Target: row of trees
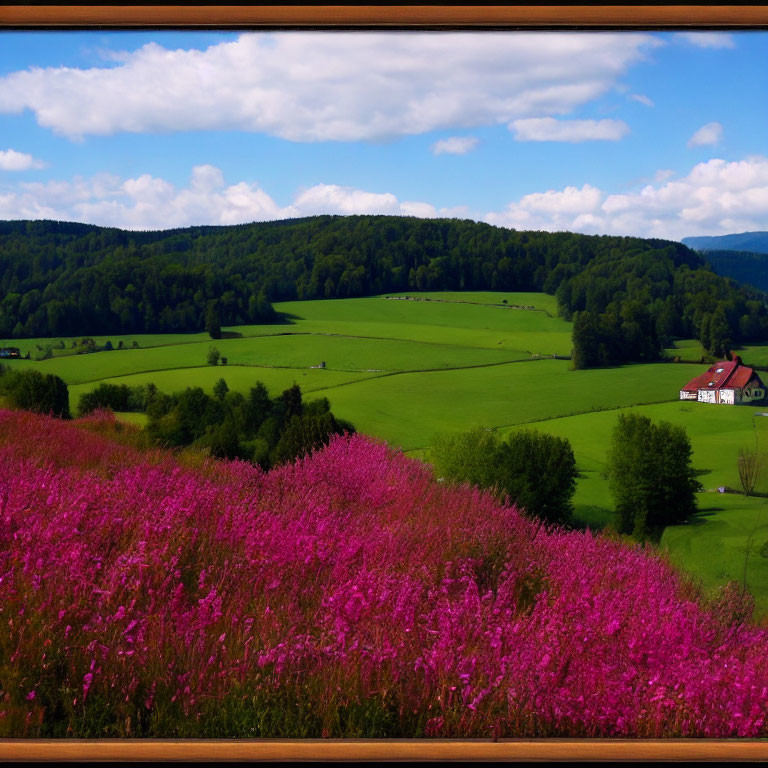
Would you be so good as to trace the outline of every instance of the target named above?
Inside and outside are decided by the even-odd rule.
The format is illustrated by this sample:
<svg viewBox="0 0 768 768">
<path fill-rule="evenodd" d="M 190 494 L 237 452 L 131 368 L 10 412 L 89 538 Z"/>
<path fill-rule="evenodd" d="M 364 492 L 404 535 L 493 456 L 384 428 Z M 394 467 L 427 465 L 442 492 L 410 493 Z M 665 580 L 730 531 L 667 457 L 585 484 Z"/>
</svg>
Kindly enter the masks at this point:
<svg viewBox="0 0 768 768">
<path fill-rule="evenodd" d="M 257 381 L 247 395 L 230 391 L 225 379 L 220 379 L 214 387 L 212 397 L 197 386 L 175 394 L 162 393 L 153 383 L 135 387 L 103 383 L 81 396 L 77 410 L 80 417 L 102 408 L 123 412 L 144 412 L 150 417 L 145 431 L 154 442 L 167 447 L 195 446 L 206 449 L 215 457 L 248 460 L 266 468 L 291 461 L 327 443 L 332 435 L 355 432 L 352 423 L 334 417 L 327 397 L 305 402 L 299 386 L 295 384 L 272 399 L 263 383 Z M 13 370 L 0 363 L 0 397 L 11 407 L 70 419 L 68 387 L 60 377 L 30 369 Z"/>
<path fill-rule="evenodd" d="M 134 387 L 104 383 L 79 398 L 78 415 L 85 415 L 99 408 L 109 408 L 115 411 L 143 411 L 150 417 L 145 431 L 154 442 L 169 447 L 195 446 L 205 448 L 215 457 L 253 461 L 266 469 L 295 459 L 328 442 L 332 435 L 355 431 L 350 423 L 335 417 L 326 398 L 304 402 L 299 385 L 294 385 L 272 399 L 263 383 L 257 381 L 247 395 L 231 391 L 223 377 L 215 385 L 211 396 L 199 387 L 191 387 L 179 393 L 169 394 L 161 392 L 152 384 Z"/>
<path fill-rule="evenodd" d="M 118 333 L 208 330 L 215 339 L 222 325 L 276 321 L 271 301 L 345 297 L 411 290 L 496 290 L 541 291 L 556 295 L 564 317 L 575 320 L 583 314 L 573 334 L 577 365 L 588 366 L 658 358 L 662 348 L 674 337 L 698 337 L 713 353 L 729 344 L 768 337 L 766 295 L 714 274 L 700 255 L 679 243 L 652 239 L 539 232 L 520 232 L 471 221 L 382 216 L 320 216 L 302 219 L 225 227 L 201 227 L 145 233 L 53 222 L 0 222 L 0 338 Z"/>
<path fill-rule="evenodd" d="M 0 364 L 0 397 L 4 398 L 11 407 L 64 418 L 70 418 L 69 398 L 67 385 L 61 378 L 52 374 L 43 374 L 33 369 L 12 370 L 7 366 Z"/>
<path fill-rule="evenodd" d="M 500 439 L 491 429 L 478 428 L 462 433 L 441 435 L 436 438 L 429 457 L 437 476 L 459 483 L 469 483 L 488 489 L 518 505 L 528 514 L 549 523 L 567 525 L 572 522 L 572 499 L 578 474 L 573 452 L 569 440 L 528 429 L 513 432 L 505 439 Z M 695 494 L 700 488 L 691 464 L 692 448 L 684 429 L 665 422 L 654 424 L 648 417 L 632 413 L 619 415 L 607 457 L 607 473 L 618 513 L 617 531 L 640 540 L 658 537 L 665 526 L 685 521 L 697 511 Z"/>
</svg>

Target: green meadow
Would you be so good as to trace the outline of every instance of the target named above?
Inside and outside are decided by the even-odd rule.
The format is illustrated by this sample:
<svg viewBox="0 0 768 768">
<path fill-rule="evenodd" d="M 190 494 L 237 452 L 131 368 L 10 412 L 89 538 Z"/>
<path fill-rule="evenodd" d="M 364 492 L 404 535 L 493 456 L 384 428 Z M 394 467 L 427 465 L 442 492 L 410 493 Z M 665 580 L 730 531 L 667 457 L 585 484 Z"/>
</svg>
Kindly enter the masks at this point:
<svg viewBox="0 0 768 768">
<path fill-rule="evenodd" d="M 132 385 L 154 382 L 162 391 L 177 391 L 192 385 L 209 390 L 223 376 L 232 390 L 245 392 L 259 380 L 275 395 L 297 382 L 307 396 L 327 396 L 335 413 L 363 432 L 382 438 L 417 457 L 426 457 L 435 434 L 486 425 L 503 433 L 528 426 L 570 439 L 580 472 L 574 503 L 578 519 L 596 529 L 611 523 L 614 517 L 610 488 L 604 475 L 606 454 L 618 413 L 631 410 L 683 426 L 692 440 L 694 465 L 705 491 L 699 495 L 700 514 L 692 523 L 665 529 L 660 546 L 709 590 L 731 579 L 742 580 L 748 550 L 747 581 L 762 611 L 768 612 L 768 560 L 760 551 L 768 536 L 768 498 L 716 492 L 717 487 L 739 488 L 737 461 L 739 449 L 758 445 L 767 465 L 757 491 L 768 495 L 768 417 L 753 417 L 761 408 L 716 406 L 678 401 L 679 388 L 704 368 L 697 362 L 703 353 L 698 341 L 681 341 L 666 353 L 692 363 L 659 363 L 580 371 L 570 370 L 571 327 L 558 316 L 555 298 L 541 294 L 497 292 L 412 293 L 357 299 L 276 303 L 285 320 L 282 324 L 226 328 L 223 339 L 212 341 L 205 333 L 99 337 L 96 344 L 112 341 L 114 351 L 72 355 L 70 338 L 49 360 L 12 361 L 14 367 L 30 367 L 58 375 L 68 383 L 73 412 L 81 395 L 103 381 Z M 768 365 L 768 345 L 755 345 L 739 351 L 746 363 Z M 61 340 L 0 341 L 36 356 L 41 348 Z M 228 359 L 227 365 L 207 366 L 206 356 L 213 345 Z M 142 425 L 144 414 L 127 414 L 122 417 Z"/>
<path fill-rule="evenodd" d="M 691 339 L 676 341 L 674 347 L 666 348 L 665 352 L 670 358 L 678 357 L 681 362 L 690 362 L 699 364 L 704 357 L 705 352 L 699 340 Z M 755 366 L 768 367 L 768 344 L 752 344 L 734 348 L 733 352 L 741 357 L 745 364 Z"/>
<path fill-rule="evenodd" d="M 710 590 L 730 580 L 744 581 L 745 557 L 747 561 L 746 585 L 755 596 L 760 613 L 768 614 L 768 474 L 764 471 L 755 489 L 759 495 L 746 498 L 740 491 L 737 459 L 740 448 L 759 451 L 764 468 L 768 470 L 768 417 L 756 415 L 766 412 L 757 406 L 722 407 L 695 402 L 677 402 L 640 406 L 620 410 L 643 414 L 656 421 L 666 421 L 684 427 L 691 441 L 693 452 L 693 464 L 704 490 L 698 496 L 699 514 L 689 524 L 666 527 L 659 546 L 669 553 L 672 560 L 701 581 L 704 588 Z M 593 527 L 601 528 L 614 520 L 610 487 L 604 475 L 606 454 L 619 411 L 590 413 L 539 422 L 530 425 L 544 432 L 566 438 L 571 442 L 580 474 L 574 499 L 576 517 Z"/>
</svg>

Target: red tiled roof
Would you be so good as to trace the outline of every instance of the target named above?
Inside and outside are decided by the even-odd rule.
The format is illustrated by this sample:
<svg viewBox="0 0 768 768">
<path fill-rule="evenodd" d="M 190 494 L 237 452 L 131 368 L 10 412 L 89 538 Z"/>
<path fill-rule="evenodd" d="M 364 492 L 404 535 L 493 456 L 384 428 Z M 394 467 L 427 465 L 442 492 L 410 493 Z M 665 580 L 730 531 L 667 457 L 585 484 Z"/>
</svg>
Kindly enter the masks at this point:
<svg viewBox="0 0 768 768">
<path fill-rule="evenodd" d="M 745 387 L 755 374 L 753 369 L 742 365 L 740 359 L 730 361 L 723 361 L 715 363 L 706 372 L 690 380 L 682 389 L 683 391 L 696 392 L 700 389 L 709 389 L 713 390 L 726 389 L 739 389 Z"/>
</svg>

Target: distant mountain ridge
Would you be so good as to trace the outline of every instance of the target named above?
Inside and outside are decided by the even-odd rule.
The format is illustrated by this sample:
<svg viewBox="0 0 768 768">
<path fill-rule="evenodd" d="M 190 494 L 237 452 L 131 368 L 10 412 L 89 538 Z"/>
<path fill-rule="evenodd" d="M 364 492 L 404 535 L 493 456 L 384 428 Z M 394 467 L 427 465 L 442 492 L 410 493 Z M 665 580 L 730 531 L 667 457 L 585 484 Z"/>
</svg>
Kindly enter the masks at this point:
<svg viewBox="0 0 768 768">
<path fill-rule="evenodd" d="M 690 248 L 700 251 L 737 251 L 768 254 L 768 231 L 756 231 L 718 236 L 703 236 L 683 238 L 681 242 Z"/>
</svg>

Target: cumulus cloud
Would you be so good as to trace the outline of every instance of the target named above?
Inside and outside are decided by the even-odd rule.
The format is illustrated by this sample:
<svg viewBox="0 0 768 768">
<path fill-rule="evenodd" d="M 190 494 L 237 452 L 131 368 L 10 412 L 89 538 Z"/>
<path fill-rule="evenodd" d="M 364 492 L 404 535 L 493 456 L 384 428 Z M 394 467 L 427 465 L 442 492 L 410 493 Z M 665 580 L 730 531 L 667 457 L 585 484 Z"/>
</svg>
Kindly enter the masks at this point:
<svg viewBox="0 0 768 768">
<path fill-rule="evenodd" d="M 676 35 L 678 39 L 701 48 L 709 48 L 718 49 L 735 47 L 735 43 L 731 34 L 720 32 L 715 32 L 704 31 L 700 32 L 681 32 Z"/>
<path fill-rule="evenodd" d="M 693 235 L 714 235 L 762 229 L 768 217 L 768 157 L 756 156 L 739 161 L 728 162 L 722 159 L 713 159 L 696 165 L 686 177 L 670 181 L 666 172 L 659 172 L 656 184 L 649 184 L 632 193 L 612 194 L 587 184 L 580 188 L 573 187 L 526 195 L 500 211 L 486 214 L 484 218 L 488 223 L 520 229 L 533 229 L 641 236 L 675 239 Z"/>
<path fill-rule="evenodd" d="M 193 169 L 188 184 L 180 189 L 164 179 L 145 174 L 125 180 L 107 173 L 87 178 L 79 177 L 67 181 L 27 182 L 0 193 L 0 219 L 46 219 L 70 220 L 129 229 L 164 229 L 202 224 L 225 225 L 324 214 L 383 214 L 425 217 L 456 217 L 466 215 L 466 207 L 438 208 L 424 201 L 401 201 L 394 194 L 373 192 L 331 184 L 319 184 L 299 191 L 289 206 L 281 206 L 257 184 L 242 181 L 227 185 L 219 168 L 211 165 L 199 165 Z"/>
<path fill-rule="evenodd" d="M 722 137 L 723 129 L 722 125 L 718 122 L 711 122 L 698 129 L 691 137 L 687 143 L 687 147 L 692 147 L 714 145 L 718 143 Z"/>
<path fill-rule="evenodd" d="M 116 64 L 88 69 L 65 67 L 30 68 L 0 77 L 0 114 L 33 111 L 39 124 L 67 137 L 190 130 L 238 130 L 260 132 L 294 141 L 343 140 L 380 140 L 435 130 L 507 123 L 513 119 L 544 114 L 563 115 L 609 91 L 629 67 L 662 41 L 650 34 L 629 32 L 425 32 L 299 32 L 245 33 L 236 40 L 213 45 L 204 50 L 170 50 L 153 43 L 119 57 Z"/>
<path fill-rule="evenodd" d="M 594 140 L 604 140 L 615 141 L 620 139 L 629 133 L 629 128 L 623 121 L 610 119 L 594 120 L 557 120 L 551 117 L 519 119 L 512 122 L 509 127 L 515 132 L 515 141 L 544 141 L 567 142 L 575 143 Z"/>
<path fill-rule="evenodd" d="M 660 169 L 655 172 L 654 177 L 654 182 L 663 182 L 675 175 L 675 171 L 670 169 Z"/>
<path fill-rule="evenodd" d="M 646 95 L 642 94 L 630 94 L 629 98 L 648 107 L 654 107 L 655 105 L 653 101 Z"/>
<path fill-rule="evenodd" d="M 441 208 L 428 201 L 401 200 L 393 192 L 364 190 L 346 186 L 323 183 L 299 190 L 289 204 L 281 206 L 256 183 L 244 181 L 228 184 L 219 169 L 208 164 L 195 167 L 183 188 L 148 174 L 125 180 L 110 174 L 41 183 L 23 182 L 0 188 L 0 219 L 42 219 L 72 220 L 131 229 L 162 229 L 202 224 L 233 224 L 323 214 L 383 214 L 428 217 L 472 218 L 515 229 L 566 231 L 675 239 L 693 235 L 714 235 L 763 229 L 768 218 L 768 156 L 752 156 L 736 162 L 717 158 L 695 165 L 686 176 L 677 178 L 666 168 L 656 172 L 655 181 L 629 192 L 612 192 L 590 184 L 530 192 L 497 211 L 483 213 L 463 207 Z"/>
<path fill-rule="evenodd" d="M 5 171 L 22 171 L 34 169 L 39 169 L 45 167 L 45 164 L 31 155 L 24 153 L 18 152 L 12 149 L 0 150 L 0 170 Z"/>
<path fill-rule="evenodd" d="M 461 155 L 466 154 L 472 150 L 478 145 L 479 141 L 476 137 L 466 136 L 468 137 L 450 137 L 445 139 L 439 140 L 432 145 L 431 149 L 434 155 L 444 154 Z"/>
</svg>

